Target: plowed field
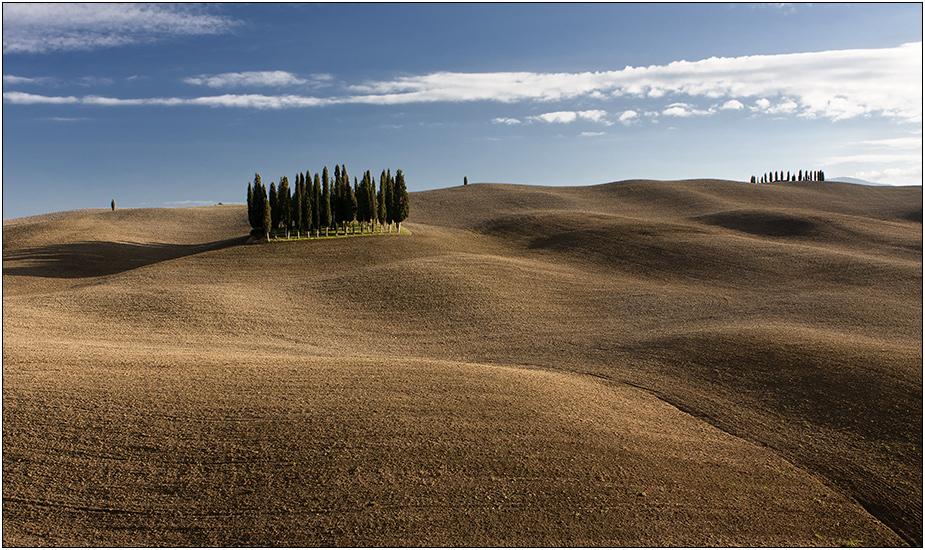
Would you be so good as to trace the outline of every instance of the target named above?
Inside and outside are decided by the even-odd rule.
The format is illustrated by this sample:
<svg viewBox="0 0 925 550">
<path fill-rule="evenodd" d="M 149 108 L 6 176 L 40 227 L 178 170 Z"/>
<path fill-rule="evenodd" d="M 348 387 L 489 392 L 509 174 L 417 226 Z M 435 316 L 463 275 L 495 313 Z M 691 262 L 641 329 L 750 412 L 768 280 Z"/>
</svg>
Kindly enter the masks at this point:
<svg viewBox="0 0 925 550">
<path fill-rule="evenodd" d="M 414 193 L 403 234 L 248 244 L 245 206 L 75 211 L 3 222 L 3 543 L 7 546 L 500 546 L 755 546 L 922 545 L 922 189 L 805 182 L 764 185 L 712 180 L 640 181 L 562 188 L 488 184 Z"/>
</svg>

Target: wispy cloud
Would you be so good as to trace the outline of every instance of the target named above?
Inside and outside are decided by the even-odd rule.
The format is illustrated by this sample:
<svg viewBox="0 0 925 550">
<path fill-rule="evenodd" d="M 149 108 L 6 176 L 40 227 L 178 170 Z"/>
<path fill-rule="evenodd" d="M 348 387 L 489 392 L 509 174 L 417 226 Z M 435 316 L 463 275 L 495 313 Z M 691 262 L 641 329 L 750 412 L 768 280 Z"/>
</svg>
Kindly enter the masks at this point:
<svg viewBox="0 0 925 550">
<path fill-rule="evenodd" d="M 348 92 L 356 94 L 346 101 L 390 104 L 445 101 L 456 102 L 482 100 L 509 102 L 524 100 L 554 101 L 578 97 L 629 96 L 656 98 L 671 94 L 727 100 L 727 109 L 747 98 L 787 98 L 786 102 L 777 103 L 777 111 L 836 120 L 869 115 L 879 115 L 918 122 L 922 117 L 922 46 L 920 42 L 892 48 L 719 58 L 691 62 L 681 61 L 646 67 L 630 67 L 617 71 L 574 73 L 457 73 L 441 72 L 349 87 Z"/>
<path fill-rule="evenodd" d="M 305 84 L 309 81 L 298 77 L 289 72 L 276 70 L 278 71 L 233 72 L 214 75 L 202 75 L 184 79 L 185 83 L 196 85 L 203 85 L 213 88 L 248 87 L 265 86 L 276 87 Z"/>
<path fill-rule="evenodd" d="M 81 103 L 81 99 L 74 96 L 60 97 L 39 95 L 22 92 L 3 92 L 3 100 L 9 103 L 21 105 L 34 104 L 76 104 Z"/>
<path fill-rule="evenodd" d="M 48 117 L 40 119 L 43 120 L 55 122 L 78 122 L 82 121 L 93 120 L 91 118 L 85 117 Z"/>
<path fill-rule="evenodd" d="M 492 119 L 492 123 L 496 124 L 515 125 L 523 123 L 521 120 L 515 118 L 501 117 Z"/>
<path fill-rule="evenodd" d="M 604 102 L 624 98 L 655 99 L 670 95 L 673 101 L 660 110 L 662 115 L 682 117 L 711 115 L 721 110 L 743 110 L 747 104 L 752 112 L 771 115 L 839 120 L 865 116 L 881 116 L 905 122 L 922 121 L 922 42 L 891 48 L 707 59 L 693 62 L 679 61 L 661 65 L 602 72 L 556 73 L 503 72 L 495 73 L 459 73 L 441 72 L 349 86 L 326 98 L 298 95 L 226 95 L 185 99 L 111 100 L 106 104 L 199 105 L 259 108 L 287 108 L 350 104 L 394 105 L 436 102 L 493 101 L 507 103 L 522 101 L 554 102 L 575 98 Z M 261 71 L 196 76 L 186 82 L 213 87 L 305 85 L 306 79 L 284 71 Z M 556 110 L 526 120 L 568 123 L 581 118 L 606 123 L 606 111 L 596 109 L 584 111 Z M 3 98 L 12 103 L 60 103 L 62 99 L 11 93 Z M 70 102 L 97 104 L 107 103 L 91 98 L 70 98 Z M 711 106 L 705 109 L 694 106 L 698 97 L 710 99 Z M 511 124 L 514 118 L 496 118 L 494 123 Z M 320 75 L 330 82 L 330 75 Z"/>
<path fill-rule="evenodd" d="M 214 107 L 229 107 L 267 109 L 277 109 L 319 106 L 328 103 L 327 99 L 291 95 L 277 96 L 270 96 L 258 94 L 230 94 L 192 98 L 151 98 L 125 99 L 97 96 L 46 96 L 21 92 L 3 92 L 3 100 L 13 104 L 75 104 L 97 106 L 141 106 L 145 105 L 170 106 L 196 105 Z"/>
<path fill-rule="evenodd" d="M 895 185 L 922 185 L 922 153 L 923 141 L 921 131 L 914 134 L 900 137 L 858 141 L 844 144 L 838 153 L 823 159 L 820 164 L 827 167 L 827 172 L 834 171 L 871 181 Z"/>
<path fill-rule="evenodd" d="M 225 33 L 238 23 L 226 17 L 205 13 L 201 6 L 179 4 L 35 3 L 6 3 L 3 8 L 3 53 L 46 53 L 55 51 L 84 50 L 152 41 L 178 35 L 196 35 Z"/>
<path fill-rule="evenodd" d="M 12 75 L 3 75 L 3 84 L 6 85 L 16 86 L 23 85 L 45 85 L 53 83 L 55 79 L 48 77 L 24 77 Z"/>
<path fill-rule="evenodd" d="M 752 5 L 756 8 L 760 8 L 771 9 L 775 10 L 784 15 L 790 15 L 796 12 L 796 4 L 792 3 L 769 3 L 761 3 Z"/>
</svg>

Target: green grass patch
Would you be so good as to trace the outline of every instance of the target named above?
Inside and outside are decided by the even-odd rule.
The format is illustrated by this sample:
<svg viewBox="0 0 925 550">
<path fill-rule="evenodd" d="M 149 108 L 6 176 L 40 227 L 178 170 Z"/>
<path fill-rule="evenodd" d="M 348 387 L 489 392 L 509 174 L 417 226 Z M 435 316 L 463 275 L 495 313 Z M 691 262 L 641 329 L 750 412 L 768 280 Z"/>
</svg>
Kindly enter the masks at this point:
<svg viewBox="0 0 925 550">
<path fill-rule="evenodd" d="M 270 233 L 270 242 L 293 242 L 311 240 L 319 240 L 352 237 L 385 236 L 394 235 L 410 235 L 412 234 L 408 229 L 403 227 L 399 230 L 394 229 L 390 232 L 385 230 L 380 232 L 378 228 L 371 231 L 361 231 L 355 225 L 355 230 L 352 229 L 345 232 L 343 228 L 336 230 L 331 229 L 326 236 L 322 231 L 316 237 L 314 231 L 307 235 L 298 235 L 294 232 L 290 231 L 290 235 L 287 239 L 285 232 L 280 229 Z"/>
</svg>

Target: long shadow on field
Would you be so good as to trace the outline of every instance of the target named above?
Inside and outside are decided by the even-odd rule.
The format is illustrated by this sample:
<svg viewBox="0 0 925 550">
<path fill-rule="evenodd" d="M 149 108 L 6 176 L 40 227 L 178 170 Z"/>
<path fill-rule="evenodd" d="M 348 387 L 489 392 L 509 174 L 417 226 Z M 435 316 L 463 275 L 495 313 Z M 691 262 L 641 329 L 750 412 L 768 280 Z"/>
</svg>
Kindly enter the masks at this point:
<svg viewBox="0 0 925 550">
<path fill-rule="evenodd" d="M 635 352 L 660 359 L 655 366 L 670 383 L 663 387 L 668 401 L 678 404 L 691 403 L 690 410 L 700 413 L 727 432 L 769 443 L 787 458 L 818 473 L 853 496 L 870 512 L 914 547 L 922 546 L 922 397 L 921 352 L 907 347 L 842 342 L 835 336 L 827 338 L 817 333 L 802 339 L 789 333 L 743 331 L 707 332 L 660 338 L 636 347 Z M 715 402 L 698 394 L 722 398 Z M 685 388 L 697 388 L 685 396 Z"/>
<path fill-rule="evenodd" d="M 193 245 L 185 245 L 161 243 L 145 243 L 90 241 L 50 245 L 24 249 L 4 255 L 3 263 L 14 262 L 18 264 L 3 268 L 4 274 L 51 278 L 78 278 L 110 275 L 152 264 L 214 250 L 218 250 L 243 244 L 248 240 L 247 236 Z"/>
</svg>

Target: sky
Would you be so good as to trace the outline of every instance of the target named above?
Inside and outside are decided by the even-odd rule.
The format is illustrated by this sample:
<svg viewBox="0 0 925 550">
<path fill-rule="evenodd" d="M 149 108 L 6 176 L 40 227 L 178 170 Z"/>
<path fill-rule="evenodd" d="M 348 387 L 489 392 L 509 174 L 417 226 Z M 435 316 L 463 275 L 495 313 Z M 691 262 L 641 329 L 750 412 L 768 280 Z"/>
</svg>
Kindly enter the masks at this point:
<svg viewBox="0 0 925 550">
<path fill-rule="evenodd" d="M 718 178 L 742 181 L 775 170 L 823 170 L 827 178 L 850 177 L 891 185 L 922 185 L 922 3 L 761 4 L 489 3 L 266 4 L 3 4 L 3 219 L 81 208 L 138 207 L 194 206 L 245 202 L 247 185 L 258 172 L 264 184 L 344 163 L 350 176 L 402 169 L 411 192 L 482 182 L 567 186 L 636 179 Z"/>
</svg>

